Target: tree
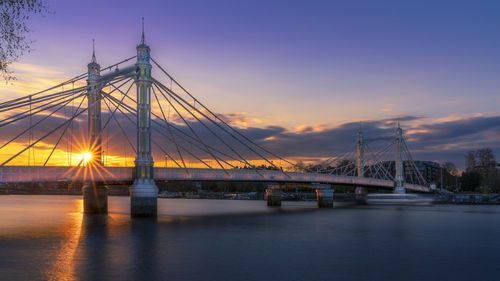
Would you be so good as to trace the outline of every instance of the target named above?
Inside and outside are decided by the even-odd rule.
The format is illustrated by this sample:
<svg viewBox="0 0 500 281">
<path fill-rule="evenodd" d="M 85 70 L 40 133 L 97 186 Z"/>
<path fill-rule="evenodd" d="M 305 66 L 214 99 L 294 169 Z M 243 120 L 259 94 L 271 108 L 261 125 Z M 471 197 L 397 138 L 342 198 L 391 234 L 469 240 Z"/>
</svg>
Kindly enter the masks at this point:
<svg viewBox="0 0 500 281">
<path fill-rule="evenodd" d="M 26 36 L 30 30 L 28 24 L 28 22 L 32 15 L 39 14 L 44 14 L 48 12 L 48 7 L 44 0 L 0 0 L 0 76 L 7 82 L 15 78 L 14 74 L 9 68 L 10 64 L 20 58 L 23 54 L 31 51 L 31 41 Z"/>
<path fill-rule="evenodd" d="M 462 176 L 462 184 L 466 184 L 469 186 L 463 186 L 463 188 L 469 190 L 473 190 L 481 185 L 484 190 L 498 192 L 496 191 L 500 191 L 500 174 L 496 167 L 496 161 L 492 149 L 488 148 L 485 148 L 474 151 L 470 151 L 465 155 L 466 161 L 466 172 Z M 478 183 L 476 182 L 478 173 L 481 182 Z M 477 173 L 473 175 L 472 172 Z M 471 186 L 474 185 L 474 188 Z"/>
<path fill-rule="evenodd" d="M 482 179 L 482 177 L 480 173 L 476 171 L 468 171 L 463 173 L 462 172 L 461 182 L 462 190 L 465 191 L 474 191 L 480 186 Z"/>
<path fill-rule="evenodd" d="M 454 176 L 458 175 L 457 174 L 457 169 L 454 163 L 450 162 L 447 162 L 442 165 L 442 167 L 443 169 L 451 175 Z"/>
<path fill-rule="evenodd" d="M 491 168 L 494 168 L 496 163 L 495 157 L 491 149 L 492 148 L 486 148 L 482 149 L 478 149 L 476 152 L 476 161 L 477 161 L 476 165 L 481 169 L 486 172 Z"/>
<path fill-rule="evenodd" d="M 446 162 L 441 166 L 442 170 L 442 185 L 443 185 L 445 189 L 452 191 L 456 190 L 458 187 L 458 171 L 454 163 L 450 162 Z"/>
<path fill-rule="evenodd" d="M 474 151 L 470 151 L 465 155 L 465 159 L 466 169 L 468 171 L 475 169 L 476 165 L 476 159 L 475 155 L 476 155 Z"/>
<path fill-rule="evenodd" d="M 299 172 L 303 172 L 306 168 L 306 164 L 302 161 L 300 160 L 298 161 L 297 161 L 293 167 L 293 171 Z"/>
</svg>

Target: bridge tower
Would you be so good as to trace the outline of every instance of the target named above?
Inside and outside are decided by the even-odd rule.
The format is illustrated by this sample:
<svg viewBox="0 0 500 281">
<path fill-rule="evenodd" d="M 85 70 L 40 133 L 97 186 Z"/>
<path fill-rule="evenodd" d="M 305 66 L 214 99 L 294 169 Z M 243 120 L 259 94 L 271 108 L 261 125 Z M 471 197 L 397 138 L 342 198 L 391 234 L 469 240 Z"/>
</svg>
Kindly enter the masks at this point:
<svg viewBox="0 0 500 281">
<path fill-rule="evenodd" d="M 364 142 L 363 133 L 361 129 L 361 127 L 357 135 L 357 176 L 360 177 L 364 177 Z M 366 194 L 366 189 L 362 187 L 356 187 L 355 193 L 357 197 L 361 196 L 365 194 Z"/>
<path fill-rule="evenodd" d="M 144 29 L 144 19 L 142 25 L 142 37 L 141 42 L 137 47 L 137 63 L 136 61 L 137 72 L 135 80 L 137 92 L 137 152 L 135 162 L 135 181 L 130 189 L 131 201 L 131 216 L 157 216 L 157 203 L 158 189 L 155 184 L 153 170 L 153 159 L 151 155 L 151 131 L 150 127 L 151 115 L 151 104 L 150 100 L 151 94 L 151 72 L 152 66 L 150 63 L 150 47 L 145 44 Z"/>
<path fill-rule="evenodd" d="M 405 193 L 404 181 L 403 158 L 403 131 L 400 126 L 398 121 L 398 126 L 396 130 L 396 153 L 395 166 L 396 170 L 395 179 L 395 187 L 394 192 L 397 193 Z"/>
<path fill-rule="evenodd" d="M 93 43 L 93 52 L 91 61 L 88 65 L 88 77 L 87 81 L 88 89 L 88 151 L 92 156 L 91 162 L 87 163 L 85 167 L 85 172 L 86 176 L 83 188 L 84 206 L 84 213 L 106 213 L 108 208 L 107 203 L 107 190 L 103 183 L 94 181 L 91 176 L 98 174 L 91 170 L 96 170 L 102 166 L 101 120 L 101 90 L 102 86 L 100 84 L 100 66 L 97 62 L 95 55 L 95 51 L 94 42 Z"/>
</svg>

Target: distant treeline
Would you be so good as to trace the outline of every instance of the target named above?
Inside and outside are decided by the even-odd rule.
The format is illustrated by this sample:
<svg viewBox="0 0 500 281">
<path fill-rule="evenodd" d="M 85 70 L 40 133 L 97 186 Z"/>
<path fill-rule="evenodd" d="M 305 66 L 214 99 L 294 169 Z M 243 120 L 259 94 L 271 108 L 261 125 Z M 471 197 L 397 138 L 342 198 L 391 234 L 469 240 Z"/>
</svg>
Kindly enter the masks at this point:
<svg viewBox="0 0 500 281">
<path fill-rule="evenodd" d="M 500 173 L 497 167 L 495 156 L 490 147 L 473 151 L 469 151 L 465 156 L 466 169 L 461 175 L 461 191 L 471 191 L 487 193 L 491 192 L 496 193 L 500 192 Z"/>
</svg>

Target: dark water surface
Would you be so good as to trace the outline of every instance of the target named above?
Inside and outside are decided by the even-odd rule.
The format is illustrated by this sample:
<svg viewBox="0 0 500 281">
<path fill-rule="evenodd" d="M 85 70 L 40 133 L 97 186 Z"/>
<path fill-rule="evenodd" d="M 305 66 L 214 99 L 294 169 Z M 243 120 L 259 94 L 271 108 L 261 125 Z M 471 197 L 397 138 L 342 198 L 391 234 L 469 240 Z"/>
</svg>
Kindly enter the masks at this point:
<svg viewBox="0 0 500 281">
<path fill-rule="evenodd" d="M 129 197 L 109 197 L 110 211 L 108 216 L 83 216 L 80 196 L 18 196 L 0 196 L 0 280 L 278 280 L 500 280 L 500 206 L 457 206 L 451 205 L 420 207 L 365 207 L 315 210 L 314 202 L 285 202 L 281 209 L 266 208 L 264 201 L 197 200 L 177 199 L 159 199 L 159 218 L 155 220 L 129 218 Z"/>
</svg>

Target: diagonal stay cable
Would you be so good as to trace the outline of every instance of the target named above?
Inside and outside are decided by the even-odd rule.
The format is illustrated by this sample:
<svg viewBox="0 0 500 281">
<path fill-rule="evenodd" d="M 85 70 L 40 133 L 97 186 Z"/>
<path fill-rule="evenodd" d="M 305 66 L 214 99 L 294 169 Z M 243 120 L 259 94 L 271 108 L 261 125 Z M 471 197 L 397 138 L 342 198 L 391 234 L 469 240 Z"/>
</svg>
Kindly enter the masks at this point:
<svg viewBox="0 0 500 281">
<path fill-rule="evenodd" d="M 158 98 L 154 87 L 151 87 L 153 91 L 154 96 L 160 109 L 161 113 L 163 117 L 163 120 L 167 126 L 167 130 L 170 135 L 172 140 L 174 144 L 181 161 L 185 169 L 187 174 L 189 174 L 185 162 L 179 149 L 179 147 L 172 132 L 170 125 L 170 121 L 169 123 L 166 118 L 162 107 L 160 102 Z"/>
<path fill-rule="evenodd" d="M 181 104 L 175 97 L 176 97 L 182 101 L 197 112 L 197 113 L 201 115 L 211 122 L 237 141 L 246 147 L 261 158 L 267 162 L 272 166 L 278 169 L 279 169 L 276 165 L 269 160 L 258 152 L 245 143 L 234 135 L 229 132 L 223 127 L 218 123 L 207 116 L 202 112 L 187 102 L 181 97 L 166 87 L 158 81 L 157 80 L 153 78 L 154 84 L 156 86 L 157 86 L 159 90 L 160 88 L 164 90 L 171 97 L 179 103 L 187 111 L 191 113 L 192 115 L 191 111 L 187 110 L 184 105 Z M 282 173 L 286 174 L 283 170 Z"/>
<path fill-rule="evenodd" d="M 4 127 L 5 126 L 34 115 L 52 108 L 57 106 L 65 102 L 63 101 L 58 103 L 53 104 L 53 103 L 44 104 L 17 114 L 9 116 L 10 117 L 5 118 L 1 124 L 0 123 L 0 127 Z M 71 99 L 74 93 L 70 93 L 63 96 L 51 102 L 57 102 L 63 99 L 67 98 Z M 85 90 L 81 90 L 81 91 L 75 93 L 80 93 L 84 91 Z"/>
<path fill-rule="evenodd" d="M 117 107 L 120 112 L 135 126 L 137 126 L 137 124 L 129 117 L 123 112 L 119 106 L 120 105 L 119 102 L 118 104 L 119 100 L 116 105 L 115 104 L 113 99 L 116 99 L 112 96 L 107 94 L 108 93 L 102 92 L 106 95 L 104 97 L 112 104 Z M 167 151 L 162 148 L 155 140 L 152 140 L 153 144 L 154 144 L 162 150 L 169 158 L 171 158 L 178 167 L 182 168 L 182 166 L 175 161 L 175 159 L 170 156 Z M 129 109 L 124 106 L 123 107 L 129 110 L 131 109 Z"/>
<path fill-rule="evenodd" d="M 35 104 L 44 102 L 45 103 L 41 106 L 48 104 L 46 103 L 54 102 L 53 100 L 59 97 L 63 96 L 67 96 L 75 93 L 76 92 L 80 92 L 86 89 L 86 87 L 78 87 L 80 88 L 72 89 L 55 93 L 45 96 L 38 97 L 38 98 L 29 99 L 30 96 L 28 96 L 28 100 L 21 102 L 14 103 L 7 106 L 0 107 L 0 113 L 3 112 L 12 110 L 29 105 L 29 104 L 33 105 Z"/>
<path fill-rule="evenodd" d="M 422 185 L 428 185 L 427 181 L 425 179 L 421 173 L 420 174 L 420 170 L 416 167 L 415 161 L 414 161 L 410 152 L 407 145 L 406 141 L 403 139 L 404 150 L 406 151 L 407 155 L 408 159 L 409 157 L 410 162 L 413 166 L 417 174 L 417 179 L 419 179 L 419 183 L 421 179 L 423 183 Z"/>
<path fill-rule="evenodd" d="M 226 142 L 218 135 L 211 129 L 201 120 L 194 114 L 181 103 L 174 97 L 170 95 L 171 98 L 179 104 L 182 108 L 188 112 L 213 135 L 227 147 L 236 155 L 241 159 L 248 165 L 251 167 L 253 167 L 256 172 L 261 176 L 262 176 L 257 170 L 255 166 L 251 164 L 240 154 Z M 178 114 L 179 114 L 175 107 L 170 101 L 164 94 L 161 90 L 156 83 L 154 85 L 160 92 L 164 98 L 165 98 Z"/>
<path fill-rule="evenodd" d="M 133 144 L 129 137 L 126 133 L 125 131 L 117 119 L 115 115 L 114 117 L 113 117 L 115 121 L 119 127 L 122 133 L 126 139 L 133 151 L 136 151 L 136 149 Z M 102 99 L 107 107 L 110 113 L 112 111 L 108 103 L 106 98 L 104 99 Z"/>
<path fill-rule="evenodd" d="M 94 147 L 97 143 L 98 140 L 100 139 L 103 132 L 111 120 L 115 113 L 117 109 L 116 107 L 106 121 L 104 125 L 99 132 L 98 136 L 95 138 L 94 143 L 92 143 L 90 147 Z M 122 87 L 124 85 L 132 80 L 133 79 L 129 79 L 122 83 L 118 88 Z M 133 85 L 133 83 L 131 83 L 130 87 L 127 89 L 126 94 L 128 94 Z M 121 101 L 123 101 L 124 97 L 123 96 Z M 102 92 L 101 90 L 100 92 Z M 100 100 L 99 98 L 98 100 Z"/>
<path fill-rule="evenodd" d="M 0 104 L 0 108 L 1 108 L 5 105 L 11 104 L 15 102 L 20 101 L 27 99 L 28 99 L 29 96 L 33 97 L 51 90 L 56 89 L 65 85 L 74 83 L 80 80 L 84 80 L 88 75 L 88 73 L 83 73 L 81 74 L 76 76 L 70 79 L 60 83 L 56 85 L 41 91 L 32 94 L 2 102 Z M 136 56 L 135 54 L 134 56 L 130 57 L 119 62 L 103 68 L 102 67 L 101 71 L 112 68 L 128 61 L 137 57 Z"/>
<path fill-rule="evenodd" d="M 200 158 L 181 145 L 179 145 L 180 149 L 184 151 L 193 157 L 198 160 L 206 166 L 211 169 L 213 169 L 212 167 Z M 160 145 L 155 141 L 153 139 L 153 143 L 159 147 L 168 157 L 174 161 L 174 163 L 180 168 L 184 168 L 179 164 L 178 164 L 176 160 L 163 149 L 161 145 Z M 129 112 L 127 113 L 133 114 L 137 111 L 136 110 L 127 105 L 123 104 L 124 105 L 123 107 Z M 119 108 L 118 109 L 132 124 L 136 125 L 136 123 L 125 113 Z M 153 129 L 171 141 L 170 136 L 169 136 L 165 134 L 160 130 L 154 127 L 152 127 Z M 119 102 L 112 96 L 106 96 L 106 97 L 111 103 L 115 104 L 115 102 Z M 152 122 L 162 128 L 161 124 L 156 121 L 157 120 L 151 119 Z M 221 161 L 230 166 L 234 168 L 231 164 L 222 159 L 220 159 Z M 201 150 L 203 150 L 199 147 L 196 147 Z"/>
<path fill-rule="evenodd" d="M 171 122 L 170 121 L 171 128 L 175 129 L 179 134 L 176 135 L 180 137 L 185 141 L 206 153 L 209 154 L 207 150 L 193 143 L 185 138 L 188 138 L 200 144 L 204 144 L 194 137 L 186 133 Z M 213 151 L 221 155 L 229 158 L 232 160 L 245 164 L 246 163 L 234 157 L 223 152 L 218 150 L 212 146 L 205 144 L 207 146 Z M 132 111 L 136 111 L 136 109 L 125 103 L 121 105 L 126 108 L 129 112 Z M 152 123 L 161 127 L 163 126 L 154 119 L 151 119 Z M 218 159 L 233 168 L 235 167 L 223 159 L 220 158 Z M 151 113 L 154 117 L 160 120 L 163 119 L 153 112 Z M 128 96 L 126 97 L 135 104 L 138 103 L 132 98 Z M 117 100 L 114 96 L 110 96 L 111 99 Z"/>
<path fill-rule="evenodd" d="M 53 148 L 50 153 L 43 165 L 44 167 L 48 163 L 53 153 L 57 147 L 61 140 L 64 135 L 72 123 L 73 125 L 73 120 L 71 120 L 66 126 L 61 134 Z M 81 106 L 85 100 L 85 98 L 83 98 L 77 108 L 73 115 L 74 116 L 77 111 L 81 108 Z"/>
<path fill-rule="evenodd" d="M 35 127 L 41 123 L 45 120 L 49 118 L 54 114 L 56 113 L 65 106 L 73 100 L 82 96 L 86 94 L 84 93 L 81 94 L 73 98 L 60 103 L 60 107 L 59 107 L 55 110 L 38 121 L 34 124 L 33 124 L 28 128 L 24 130 L 13 138 L 8 141 L 1 146 L 0 145 L 0 150 L 21 136 Z"/>
<path fill-rule="evenodd" d="M 86 108 L 84 109 L 75 115 L 71 118 L 67 120 L 47 133 L 36 141 L 31 144 L 7 160 L 3 162 L 0 166 L 3 166 L 8 163 L 15 158 L 28 149 L 35 145 L 60 128 L 64 125 L 68 123 L 80 115 L 88 109 L 89 108 Z"/>
<path fill-rule="evenodd" d="M 9 105 L 13 103 L 21 101 L 25 99 L 29 99 L 30 95 L 32 97 L 49 91 L 74 82 L 84 79 L 89 74 L 85 73 L 66 81 L 49 88 L 35 93 L 14 99 L 13 99 L 0 103 L 0 108 L 5 107 L 3 106 Z"/>
<path fill-rule="evenodd" d="M 199 104 L 206 110 L 214 116 L 214 118 L 218 120 L 224 124 L 233 131 L 250 143 L 254 145 L 269 154 L 275 157 L 292 165 L 293 166 L 295 166 L 295 164 L 272 152 L 257 144 L 253 141 L 247 137 L 231 126 L 221 118 L 210 110 L 181 85 L 165 70 L 152 58 L 151 59 L 156 66 L 165 74 L 177 85 L 196 102 Z"/>
<path fill-rule="evenodd" d="M 0 166 L 3 166 L 8 163 L 15 158 L 25 151 L 38 143 L 66 124 L 70 122 L 87 110 L 89 109 L 87 108 L 84 109 L 72 116 L 72 117 L 50 131 L 40 138 L 35 142 L 32 143 L 28 146 L 19 152 L 2 163 Z"/>
<path fill-rule="evenodd" d="M 217 158 L 209 149 L 207 145 L 203 142 L 199 136 L 192 127 L 187 121 L 180 113 L 177 108 L 173 105 L 171 101 L 167 99 L 167 100 L 177 114 L 182 120 L 190 130 L 193 135 L 202 143 L 209 152 L 213 159 L 214 158 L 215 159 L 217 163 L 224 171 L 228 176 L 229 174 Z"/>
<path fill-rule="evenodd" d="M 208 150 L 204 149 L 185 138 L 186 137 L 200 144 L 205 145 L 215 152 L 239 162 L 244 163 L 240 160 L 236 159 L 231 156 L 226 154 L 207 144 L 205 144 L 192 136 L 184 132 L 180 129 L 176 127 L 172 122 L 171 127 L 176 130 L 183 135 L 177 135 L 187 142 L 204 152 L 210 154 Z M 131 114 L 137 113 L 136 109 L 127 104 L 123 103 L 120 105 L 127 110 Z M 119 100 L 111 95 L 106 97 L 111 101 L 119 103 Z M 217 158 L 232 168 L 234 168 L 234 166 L 221 158 Z M 154 119 L 151 119 L 152 123 L 158 125 L 161 129 L 162 125 Z M 186 151 L 188 153 L 194 157 L 198 159 L 195 155 L 189 152 L 189 150 L 185 149 L 181 146 L 180 146 L 182 150 Z M 169 137 L 155 127 L 151 127 L 156 130 L 166 137 L 169 138 Z M 159 120 L 162 118 L 153 112 L 150 113 Z M 129 99 L 134 103 L 137 104 L 135 100 L 128 96 L 125 96 Z M 125 112 L 124 115 L 128 118 Z M 181 136 L 184 135 L 185 137 Z"/>
</svg>

